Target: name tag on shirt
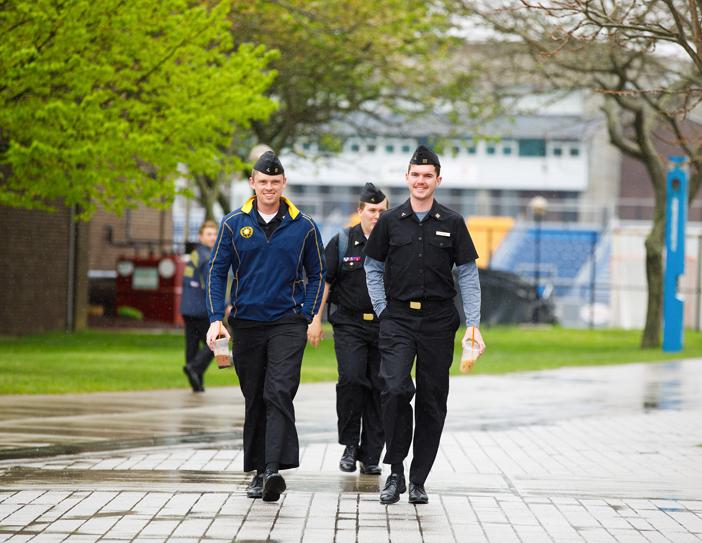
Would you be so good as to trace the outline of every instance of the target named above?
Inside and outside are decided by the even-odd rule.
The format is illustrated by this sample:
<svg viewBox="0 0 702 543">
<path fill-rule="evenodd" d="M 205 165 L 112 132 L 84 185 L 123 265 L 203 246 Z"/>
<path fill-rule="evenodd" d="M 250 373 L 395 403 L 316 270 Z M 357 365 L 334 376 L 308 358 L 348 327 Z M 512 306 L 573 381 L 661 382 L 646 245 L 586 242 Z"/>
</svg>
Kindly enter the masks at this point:
<svg viewBox="0 0 702 543">
<path fill-rule="evenodd" d="M 450 232 L 436 231 L 436 235 L 440 236 L 449 237 L 451 236 Z"/>
</svg>

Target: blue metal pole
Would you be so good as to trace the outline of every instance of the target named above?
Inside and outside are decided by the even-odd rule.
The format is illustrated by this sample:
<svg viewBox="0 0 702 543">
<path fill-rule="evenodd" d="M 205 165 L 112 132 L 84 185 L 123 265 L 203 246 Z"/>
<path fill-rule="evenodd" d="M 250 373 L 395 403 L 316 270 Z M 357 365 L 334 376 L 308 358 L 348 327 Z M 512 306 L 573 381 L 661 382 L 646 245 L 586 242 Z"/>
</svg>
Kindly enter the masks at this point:
<svg viewBox="0 0 702 543">
<path fill-rule="evenodd" d="M 664 284 L 663 294 L 664 298 L 663 331 L 663 352 L 680 352 L 683 346 L 684 310 L 684 299 L 678 292 L 678 284 L 680 276 L 684 274 L 685 256 L 685 234 L 687 214 L 688 176 L 686 165 L 686 158 L 678 156 L 669 157 L 671 166 L 666 179 L 666 220 Z"/>
</svg>

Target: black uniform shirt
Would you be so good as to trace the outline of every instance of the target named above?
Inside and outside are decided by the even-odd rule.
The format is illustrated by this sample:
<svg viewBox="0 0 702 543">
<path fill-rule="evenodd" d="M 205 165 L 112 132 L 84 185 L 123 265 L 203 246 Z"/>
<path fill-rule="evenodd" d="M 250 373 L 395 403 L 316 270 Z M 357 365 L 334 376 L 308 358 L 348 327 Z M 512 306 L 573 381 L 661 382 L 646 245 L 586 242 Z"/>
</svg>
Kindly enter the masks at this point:
<svg viewBox="0 0 702 543">
<path fill-rule="evenodd" d="M 326 282 L 331 285 L 330 300 L 336 304 L 357 312 L 368 313 L 373 313 L 373 307 L 367 289 L 365 272 L 363 268 L 365 258 L 363 250 L 367 241 L 360 224 L 349 229 L 349 238 L 346 253 L 342 258 L 343 262 L 339 263 L 339 236 L 344 236 L 345 232 L 336 235 L 330 240 L 325 249 L 327 268 Z"/>
<path fill-rule="evenodd" d="M 453 266 L 465 264 L 477 259 L 478 255 L 462 216 L 435 201 L 431 209 L 421 223 L 412 209 L 409 198 L 405 203 L 382 214 L 366 244 L 365 255 L 385 263 L 385 288 L 388 299 L 404 301 L 421 300 L 441 300 L 452 299 L 456 294 L 452 272 Z"/>
<path fill-rule="evenodd" d="M 258 224 L 264 232 L 267 239 L 270 239 L 272 235 L 281 223 L 284 217 L 288 212 L 288 207 L 286 203 L 281 200 L 280 203 L 279 209 L 275 217 L 267 223 L 260 214 L 257 208 L 256 202 L 254 201 L 255 216 Z"/>
</svg>

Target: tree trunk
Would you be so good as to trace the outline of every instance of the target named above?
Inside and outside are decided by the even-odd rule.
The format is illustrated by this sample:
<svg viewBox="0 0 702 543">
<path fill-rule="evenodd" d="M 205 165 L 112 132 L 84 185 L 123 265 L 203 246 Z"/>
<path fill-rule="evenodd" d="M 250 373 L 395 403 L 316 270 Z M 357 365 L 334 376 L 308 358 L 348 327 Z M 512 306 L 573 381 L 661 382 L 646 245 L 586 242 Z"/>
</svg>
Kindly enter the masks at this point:
<svg viewBox="0 0 702 543">
<path fill-rule="evenodd" d="M 194 180 L 198 188 L 197 195 L 197 200 L 204 209 L 205 211 L 205 220 L 215 220 L 214 213 L 214 206 L 217 196 L 217 187 L 214 185 L 209 177 L 204 175 L 195 175 Z"/>
<path fill-rule="evenodd" d="M 225 216 L 231 212 L 230 203 L 228 199 L 224 193 L 220 191 L 217 197 L 217 201 L 221 207 L 223 212 Z"/>
<path fill-rule="evenodd" d="M 663 259 L 665 228 L 665 217 L 664 202 L 657 201 L 655 210 L 653 226 L 645 241 L 646 255 L 646 271 L 648 290 L 646 321 L 641 340 L 641 348 L 658 348 L 661 344 L 661 335 L 663 292 Z"/>
</svg>

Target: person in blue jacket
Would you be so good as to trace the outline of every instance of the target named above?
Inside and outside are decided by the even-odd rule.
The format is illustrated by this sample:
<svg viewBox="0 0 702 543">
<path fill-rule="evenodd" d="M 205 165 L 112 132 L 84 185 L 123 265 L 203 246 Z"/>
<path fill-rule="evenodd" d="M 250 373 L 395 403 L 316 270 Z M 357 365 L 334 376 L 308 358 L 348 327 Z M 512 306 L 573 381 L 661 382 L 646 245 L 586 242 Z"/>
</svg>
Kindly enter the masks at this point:
<svg viewBox="0 0 702 543">
<path fill-rule="evenodd" d="M 277 501 L 287 486 L 279 470 L 299 467 L 299 448 L 293 401 L 299 385 L 301 364 L 309 325 L 320 306 L 326 273 L 323 246 L 319 230 L 314 221 L 295 207 L 282 193 L 287 183 L 282 163 L 271 150 L 261 156 L 254 166 L 249 183 L 255 194 L 240 207 L 223 218 L 209 264 L 207 302 L 210 324 L 206 339 L 212 349 L 219 334 L 230 337 L 222 322 L 225 312 L 225 292 L 228 271 L 232 270 L 234 277 L 231 293 L 231 311 L 228 318 L 233 338 L 233 361 L 245 400 L 244 441 L 244 472 L 256 471 L 246 492 L 249 497 Z"/>
<path fill-rule="evenodd" d="M 190 255 L 183 274 L 182 291 L 180 310 L 185 326 L 185 353 L 186 363 L 183 370 L 194 392 L 204 392 L 204 374 L 214 355 L 206 343 L 206 335 L 209 328 L 209 320 L 207 308 L 205 304 L 206 280 L 211 250 L 215 243 L 217 236 L 217 224 L 209 219 L 203 223 L 199 230 L 199 242 Z"/>
</svg>

